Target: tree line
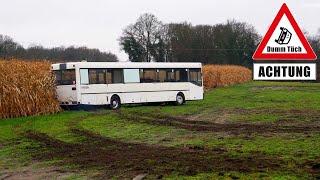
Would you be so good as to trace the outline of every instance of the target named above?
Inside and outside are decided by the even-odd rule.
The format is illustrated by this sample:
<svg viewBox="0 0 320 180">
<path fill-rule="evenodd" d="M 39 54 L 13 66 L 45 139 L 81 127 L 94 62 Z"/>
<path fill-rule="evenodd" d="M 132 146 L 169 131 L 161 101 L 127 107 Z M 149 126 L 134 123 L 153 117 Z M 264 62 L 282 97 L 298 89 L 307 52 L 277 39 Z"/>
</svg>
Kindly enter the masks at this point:
<svg viewBox="0 0 320 180">
<path fill-rule="evenodd" d="M 233 64 L 251 67 L 252 61 L 252 56 L 257 47 L 261 39 L 261 35 L 258 34 L 254 27 L 244 22 L 240 22 L 233 20 L 228 21 L 224 23 L 213 25 L 198 25 L 194 26 L 189 22 L 164 24 L 152 14 L 144 14 L 139 17 L 137 21 L 125 28 L 119 40 L 121 48 L 128 54 L 130 61 L 139 62 L 148 62 L 152 61 L 159 62 L 190 62 L 194 61 L 201 62 L 205 64 Z M 308 37 L 310 43 L 319 56 L 320 42 L 320 35 Z"/>
<path fill-rule="evenodd" d="M 193 25 L 187 22 L 165 24 L 152 14 L 143 14 L 138 18 L 136 22 L 127 26 L 123 31 L 119 39 L 119 43 L 122 50 L 129 55 L 129 61 L 136 62 L 201 62 L 205 64 L 233 64 L 251 67 L 252 63 L 252 56 L 261 39 L 261 35 L 257 33 L 256 29 L 251 25 L 247 23 L 230 20 L 224 23 L 212 25 Z M 92 49 L 85 47 L 63 47 L 45 48 L 41 46 L 33 46 L 26 48 L 14 41 L 9 36 L 0 35 L 0 59 L 18 58 L 23 59 L 44 59 L 54 61 L 78 61 L 82 60 L 93 61 L 118 61 L 117 56 L 109 52 L 102 52 L 97 49 Z M 320 30 L 318 35 L 307 36 L 311 45 L 320 58 Z"/>
<path fill-rule="evenodd" d="M 31 46 L 27 48 L 25 48 L 21 45 L 8 36 L 0 35 L 0 59 L 10 59 L 15 58 L 29 60 L 44 60 L 42 59 L 59 62 L 80 61 L 82 60 L 98 62 L 107 61 L 113 61 L 111 62 L 118 61 L 117 56 L 109 52 L 102 52 L 97 49 L 92 49 L 85 47 L 76 47 L 72 46 L 68 47 L 63 47 L 45 48 L 39 45 L 35 46 Z"/>
</svg>

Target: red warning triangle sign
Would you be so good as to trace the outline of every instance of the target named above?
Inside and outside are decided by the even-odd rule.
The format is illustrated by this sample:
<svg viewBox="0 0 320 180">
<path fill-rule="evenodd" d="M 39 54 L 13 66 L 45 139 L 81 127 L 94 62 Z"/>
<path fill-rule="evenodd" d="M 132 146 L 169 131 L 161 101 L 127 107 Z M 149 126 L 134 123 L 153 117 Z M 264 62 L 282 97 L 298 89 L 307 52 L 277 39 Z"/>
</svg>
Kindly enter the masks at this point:
<svg viewBox="0 0 320 180">
<path fill-rule="evenodd" d="M 259 45 L 252 58 L 255 60 L 313 60 L 317 59 L 317 57 L 294 18 L 286 4 L 284 3 L 275 18 L 271 25 L 266 34 Z"/>
</svg>

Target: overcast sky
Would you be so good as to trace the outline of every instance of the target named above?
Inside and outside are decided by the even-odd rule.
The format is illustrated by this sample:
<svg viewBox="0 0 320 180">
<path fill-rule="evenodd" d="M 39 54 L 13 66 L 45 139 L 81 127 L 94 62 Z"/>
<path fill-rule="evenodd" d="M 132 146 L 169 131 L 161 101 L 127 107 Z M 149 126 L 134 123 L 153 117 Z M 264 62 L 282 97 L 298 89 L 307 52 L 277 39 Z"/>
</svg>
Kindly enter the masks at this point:
<svg viewBox="0 0 320 180">
<path fill-rule="evenodd" d="M 187 21 L 193 24 L 213 24 L 226 22 L 229 19 L 233 19 L 246 22 L 253 25 L 261 35 L 264 35 L 283 2 L 286 2 L 298 23 L 303 30 L 313 34 L 317 33 L 320 27 L 320 0 L 289 0 L 285 1 L 275 0 L 0 0 L 1 4 L 0 17 L 0 34 L 8 35 L 18 42 L 27 47 L 31 44 L 40 44 L 46 47 L 75 45 L 76 46 L 86 46 L 92 48 L 97 48 L 103 51 L 109 51 L 116 54 L 120 60 L 127 60 L 126 54 L 120 51 L 118 39 L 123 29 L 129 24 L 134 22 L 142 13 L 152 13 L 165 23 Z"/>
</svg>

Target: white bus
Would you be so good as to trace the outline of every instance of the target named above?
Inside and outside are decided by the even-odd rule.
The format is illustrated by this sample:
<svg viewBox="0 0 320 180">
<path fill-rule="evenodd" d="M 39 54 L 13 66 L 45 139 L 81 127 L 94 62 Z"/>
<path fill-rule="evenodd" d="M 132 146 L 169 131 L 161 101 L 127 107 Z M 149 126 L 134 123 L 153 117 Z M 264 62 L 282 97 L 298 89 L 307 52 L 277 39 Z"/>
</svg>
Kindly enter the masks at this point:
<svg viewBox="0 0 320 180">
<path fill-rule="evenodd" d="M 118 62 L 74 62 L 70 63 L 53 64 L 52 69 L 56 76 L 57 94 L 60 104 L 69 106 L 78 105 L 109 105 L 111 109 L 118 109 L 122 104 L 156 102 L 174 102 L 178 105 L 182 105 L 188 100 L 199 100 L 203 99 L 203 88 L 201 68 L 201 63 L 154 63 Z"/>
</svg>

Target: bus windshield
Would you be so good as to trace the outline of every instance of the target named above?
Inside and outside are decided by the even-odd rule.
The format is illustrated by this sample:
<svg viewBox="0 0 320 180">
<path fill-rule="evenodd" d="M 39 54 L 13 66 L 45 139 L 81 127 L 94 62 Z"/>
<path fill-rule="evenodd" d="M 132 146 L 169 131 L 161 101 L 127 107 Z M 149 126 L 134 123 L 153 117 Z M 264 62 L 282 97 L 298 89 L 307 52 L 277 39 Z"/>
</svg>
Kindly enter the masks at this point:
<svg viewBox="0 0 320 180">
<path fill-rule="evenodd" d="M 54 72 L 56 79 L 56 85 L 71 85 L 76 84 L 76 79 L 75 70 L 73 69 L 67 69 L 63 70 L 55 70 Z"/>
</svg>

